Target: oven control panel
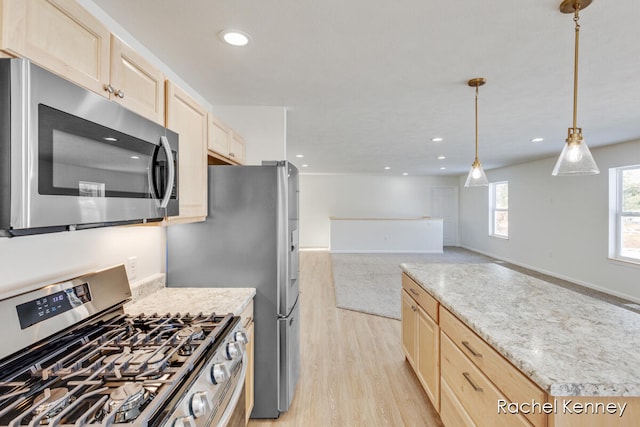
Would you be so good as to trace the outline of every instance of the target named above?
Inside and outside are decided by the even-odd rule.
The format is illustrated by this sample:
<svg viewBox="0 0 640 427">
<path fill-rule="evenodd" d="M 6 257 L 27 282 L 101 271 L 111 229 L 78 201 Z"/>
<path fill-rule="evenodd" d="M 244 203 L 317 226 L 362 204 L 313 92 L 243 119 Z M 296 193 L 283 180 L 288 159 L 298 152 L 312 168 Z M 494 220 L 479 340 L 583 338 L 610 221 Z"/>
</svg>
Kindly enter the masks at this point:
<svg viewBox="0 0 640 427">
<path fill-rule="evenodd" d="M 48 319 L 80 306 L 92 300 L 88 283 L 82 283 L 82 284 L 37 298 L 18 305 L 16 307 L 21 329 L 25 329 L 31 326 Z"/>
</svg>

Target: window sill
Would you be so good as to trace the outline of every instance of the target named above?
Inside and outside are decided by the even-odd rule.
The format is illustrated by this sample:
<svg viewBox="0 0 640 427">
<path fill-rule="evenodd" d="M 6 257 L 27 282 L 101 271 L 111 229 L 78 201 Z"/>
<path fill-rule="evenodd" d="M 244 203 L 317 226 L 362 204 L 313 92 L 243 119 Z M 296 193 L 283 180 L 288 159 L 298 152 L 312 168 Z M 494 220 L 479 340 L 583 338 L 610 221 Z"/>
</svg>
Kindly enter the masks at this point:
<svg viewBox="0 0 640 427">
<path fill-rule="evenodd" d="M 621 264 L 619 265 L 634 268 L 640 268 L 640 260 L 634 261 L 636 260 L 611 257 L 608 257 L 609 261 L 616 264 Z"/>
<path fill-rule="evenodd" d="M 509 237 L 507 236 L 492 234 L 490 234 L 489 237 L 491 237 L 504 240 L 509 240 Z"/>
</svg>

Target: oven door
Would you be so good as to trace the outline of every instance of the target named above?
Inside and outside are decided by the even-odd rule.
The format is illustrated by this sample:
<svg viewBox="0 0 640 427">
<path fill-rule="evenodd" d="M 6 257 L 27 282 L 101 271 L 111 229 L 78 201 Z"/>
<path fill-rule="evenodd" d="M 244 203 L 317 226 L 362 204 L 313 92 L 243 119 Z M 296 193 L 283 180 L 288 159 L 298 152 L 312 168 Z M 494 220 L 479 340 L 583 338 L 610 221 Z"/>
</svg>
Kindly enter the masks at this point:
<svg viewBox="0 0 640 427">
<path fill-rule="evenodd" d="M 215 399 L 222 403 L 220 407 L 208 422 L 208 427 L 244 427 L 246 418 L 246 400 L 245 381 L 247 366 L 247 355 L 243 354 L 241 363 L 233 375 L 224 391 Z"/>
<path fill-rule="evenodd" d="M 155 220 L 178 213 L 177 175 L 178 135 L 173 132 L 126 109 L 114 102 L 79 87 L 24 60 L 12 60 L 11 98 L 11 164 L 12 192 L 11 225 L 16 235 L 22 230 L 71 226 L 77 228 Z"/>
</svg>

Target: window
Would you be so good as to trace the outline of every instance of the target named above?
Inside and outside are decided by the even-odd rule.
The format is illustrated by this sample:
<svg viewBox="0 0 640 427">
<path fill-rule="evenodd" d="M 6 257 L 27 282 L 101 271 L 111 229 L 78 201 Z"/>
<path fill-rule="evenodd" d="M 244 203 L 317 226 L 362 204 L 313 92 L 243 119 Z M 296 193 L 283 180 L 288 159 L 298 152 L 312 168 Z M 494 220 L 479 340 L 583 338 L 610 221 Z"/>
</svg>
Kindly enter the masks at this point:
<svg viewBox="0 0 640 427">
<path fill-rule="evenodd" d="M 640 165 L 630 166 L 610 169 L 610 256 L 614 258 L 636 262 L 640 262 Z"/>
<path fill-rule="evenodd" d="M 489 222 L 489 235 L 494 236 L 508 238 L 508 182 L 489 183 Z"/>
</svg>

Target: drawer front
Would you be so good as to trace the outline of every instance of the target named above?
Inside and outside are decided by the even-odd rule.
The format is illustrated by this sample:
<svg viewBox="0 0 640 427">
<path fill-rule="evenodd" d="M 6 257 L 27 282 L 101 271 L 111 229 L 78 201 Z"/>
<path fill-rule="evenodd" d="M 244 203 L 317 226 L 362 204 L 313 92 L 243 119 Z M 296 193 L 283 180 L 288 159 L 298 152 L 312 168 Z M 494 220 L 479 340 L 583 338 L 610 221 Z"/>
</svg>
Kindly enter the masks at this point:
<svg viewBox="0 0 640 427">
<path fill-rule="evenodd" d="M 434 319 L 437 324 L 439 320 L 438 315 L 438 302 L 419 285 L 407 275 L 403 272 L 402 277 L 402 286 L 413 299 Z"/>
<path fill-rule="evenodd" d="M 511 402 L 521 403 L 535 401 L 541 403 L 546 402 L 546 394 L 501 355 L 447 310 L 443 307 L 440 311 L 440 321 L 441 329 L 467 357 L 471 361 L 490 379 Z M 543 412 L 533 414 L 527 414 L 527 418 L 536 426 L 546 426 L 546 416 Z"/>
<path fill-rule="evenodd" d="M 476 427 L 476 425 L 470 417 L 447 383 L 443 378 L 441 381 L 441 409 L 440 413 L 441 419 L 445 427 Z"/>
<path fill-rule="evenodd" d="M 500 400 L 506 400 L 506 398 L 480 370 L 472 363 L 443 332 L 441 338 L 441 370 L 443 379 L 447 384 L 459 402 L 477 425 L 482 426 L 495 426 L 514 427 L 518 426 L 529 427 L 532 425 L 520 414 L 498 413 L 498 405 Z"/>
</svg>

